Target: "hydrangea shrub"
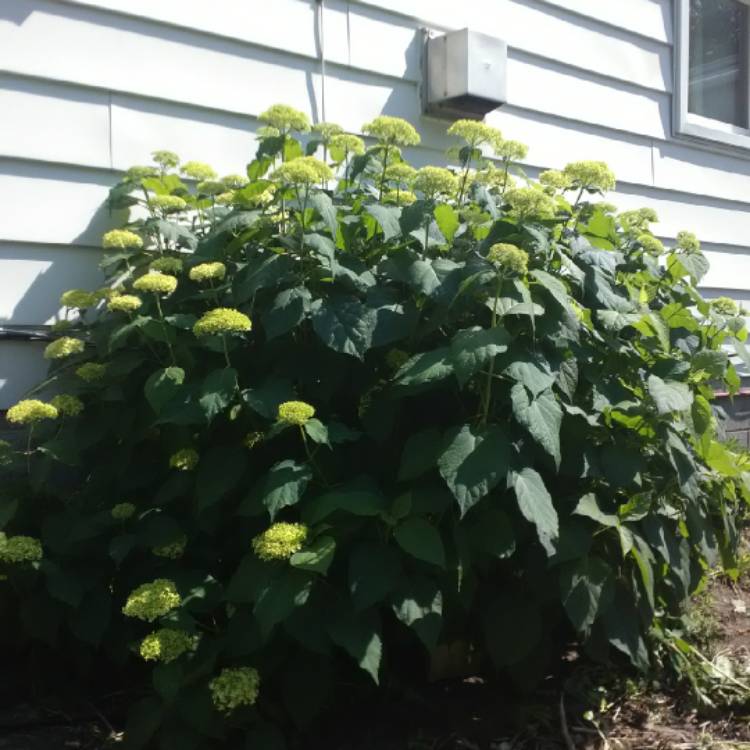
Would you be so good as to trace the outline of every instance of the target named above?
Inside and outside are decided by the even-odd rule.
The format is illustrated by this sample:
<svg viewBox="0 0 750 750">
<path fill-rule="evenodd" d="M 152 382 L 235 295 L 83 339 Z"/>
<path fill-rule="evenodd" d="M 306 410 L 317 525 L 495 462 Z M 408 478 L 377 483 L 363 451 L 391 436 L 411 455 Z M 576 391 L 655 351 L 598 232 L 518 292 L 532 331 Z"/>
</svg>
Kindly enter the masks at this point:
<svg viewBox="0 0 750 750">
<path fill-rule="evenodd" d="M 462 674 L 469 667 L 529 682 L 576 636 L 598 658 L 650 668 L 662 642 L 679 628 L 679 608 L 714 563 L 733 566 L 736 515 L 748 498 L 748 464 L 724 443 L 712 400 L 716 387 L 737 391 L 739 379 L 723 348 L 729 344 L 747 361 L 745 323 L 732 299 L 707 303 L 695 288 L 708 266 L 695 236 L 684 232 L 669 250 L 650 231 L 657 217 L 649 208 L 619 214 L 601 199 L 615 178 L 602 162 L 576 162 L 531 181 L 509 174 L 526 149 L 483 123 L 454 123 L 453 167 L 410 167 L 400 149 L 419 143 L 418 132 L 405 121 L 382 116 L 363 127 L 370 144 L 329 122 L 314 127 L 305 148 L 295 135 L 312 129 L 305 115 L 281 104 L 268 110 L 256 157 L 243 175 L 218 176 L 210 166 L 157 151 L 153 166 L 134 166 L 111 191 L 111 207 L 134 209 L 128 225 L 104 235 L 106 287 L 63 294 L 67 317 L 47 352 L 50 378 L 7 414 L 22 438 L 0 450 L 0 596 L 3 630 L 20 660 L 43 649 L 123 675 L 141 674 L 149 695 L 133 707 L 127 737 L 131 747 L 194 748 L 234 747 L 305 724 L 341 692 Z M 449 656 L 455 653 L 472 654 L 462 666 Z"/>
</svg>

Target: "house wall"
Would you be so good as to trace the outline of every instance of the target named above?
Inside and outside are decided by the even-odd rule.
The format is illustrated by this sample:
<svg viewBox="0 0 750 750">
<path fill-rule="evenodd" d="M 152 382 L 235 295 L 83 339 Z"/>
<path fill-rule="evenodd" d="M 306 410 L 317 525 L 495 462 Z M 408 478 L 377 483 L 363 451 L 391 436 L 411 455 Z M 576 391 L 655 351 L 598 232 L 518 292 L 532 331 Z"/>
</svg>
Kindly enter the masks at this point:
<svg viewBox="0 0 750 750">
<path fill-rule="evenodd" d="M 100 235 L 119 221 L 102 207 L 108 188 L 129 165 L 148 162 L 150 151 L 166 147 L 187 158 L 210 162 L 221 172 L 240 172 L 253 155 L 257 114 L 275 102 L 288 103 L 321 120 L 323 93 L 318 56 L 322 40 L 314 0 L 6 0 L 0 3 L 0 324 L 39 324 L 54 321 L 59 293 L 71 287 L 96 284 Z M 415 165 L 444 160 L 446 122 L 421 117 L 419 89 L 422 27 L 440 31 L 467 26 L 508 40 L 508 104 L 486 118 L 507 136 L 529 144 L 528 173 L 585 158 L 606 160 L 618 176 L 618 192 L 609 198 L 623 209 L 650 204 L 661 216 L 655 232 L 668 241 L 682 228 L 698 233 L 713 265 L 705 281 L 706 292 L 750 300 L 750 154 L 713 151 L 671 138 L 673 34 L 671 0 L 332 0 L 325 0 L 322 34 L 326 52 L 325 117 L 353 132 L 381 112 L 413 121 L 423 136 L 423 145 L 407 154 Z M 0 409 L 15 401 L 46 370 L 38 344 L 0 342 Z"/>
</svg>

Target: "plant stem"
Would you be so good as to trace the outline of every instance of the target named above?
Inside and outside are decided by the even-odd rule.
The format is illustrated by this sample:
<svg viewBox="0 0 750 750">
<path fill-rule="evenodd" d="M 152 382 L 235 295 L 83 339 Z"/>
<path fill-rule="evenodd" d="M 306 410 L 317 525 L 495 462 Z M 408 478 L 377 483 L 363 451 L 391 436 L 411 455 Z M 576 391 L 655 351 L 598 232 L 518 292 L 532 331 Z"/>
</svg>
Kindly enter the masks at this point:
<svg viewBox="0 0 750 750">
<path fill-rule="evenodd" d="M 310 449 L 306 434 L 304 428 L 304 426 L 300 425 L 300 431 L 303 441 L 305 452 L 311 465 L 318 475 L 325 486 L 329 486 L 324 474 L 314 459 L 313 453 Z"/>
<path fill-rule="evenodd" d="M 489 364 L 483 396 L 482 417 L 481 415 L 480 425 L 486 425 L 488 417 L 491 399 L 492 380 L 494 375 L 494 369 L 495 359 L 493 356 Z M 495 295 L 491 319 L 491 329 L 495 328 L 497 324 L 497 310 L 502 283 L 502 277 L 498 274 L 496 278 L 496 284 Z"/>
<path fill-rule="evenodd" d="M 226 338 L 226 334 L 222 334 L 223 351 L 226 363 L 228 368 L 232 367 L 228 351 L 227 341 Z"/>
<path fill-rule="evenodd" d="M 379 195 L 378 200 L 380 201 L 382 198 L 386 171 L 388 163 L 388 157 L 389 145 L 386 143 L 385 147 L 383 159 L 383 168 L 382 170 L 379 188 Z"/>
<path fill-rule="evenodd" d="M 29 425 L 29 430 L 27 440 L 27 448 L 26 452 L 27 466 L 27 474 L 30 478 L 31 474 L 31 449 L 33 430 L 33 423 Z"/>
<path fill-rule="evenodd" d="M 172 365 L 176 365 L 176 361 L 169 337 L 168 328 L 164 318 L 158 293 L 155 293 L 155 297 L 157 309 L 164 333 L 165 339 L 169 352 Z"/>
</svg>

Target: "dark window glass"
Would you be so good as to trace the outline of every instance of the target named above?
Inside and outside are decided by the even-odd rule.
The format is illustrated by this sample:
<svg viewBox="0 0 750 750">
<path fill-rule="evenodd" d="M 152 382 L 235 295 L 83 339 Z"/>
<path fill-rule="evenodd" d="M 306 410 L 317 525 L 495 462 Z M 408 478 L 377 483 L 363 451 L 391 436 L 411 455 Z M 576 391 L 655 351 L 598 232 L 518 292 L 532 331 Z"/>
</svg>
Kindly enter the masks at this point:
<svg viewBox="0 0 750 750">
<path fill-rule="evenodd" d="M 689 67 L 689 95 L 688 108 L 690 112 L 744 128 L 748 128 L 748 14 L 749 7 L 738 0 L 690 0 Z"/>
</svg>

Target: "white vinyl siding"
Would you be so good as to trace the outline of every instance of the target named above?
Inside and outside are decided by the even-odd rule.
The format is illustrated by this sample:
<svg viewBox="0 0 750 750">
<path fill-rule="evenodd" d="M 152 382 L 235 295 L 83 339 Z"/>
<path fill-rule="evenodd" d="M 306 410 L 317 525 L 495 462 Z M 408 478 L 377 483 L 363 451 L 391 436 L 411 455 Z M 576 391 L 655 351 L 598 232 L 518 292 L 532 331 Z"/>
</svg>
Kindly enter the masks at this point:
<svg viewBox="0 0 750 750">
<path fill-rule="evenodd" d="M 154 148 L 171 148 L 184 158 L 211 162 L 221 173 L 241 172 L 254 153 L 258 114 L 275 102 L 289 103 L 320 120 L 322 90 L 315 0 L 23 0 L 0 2 L 0 322 L 24 325 L 49 323 L 56 314 L 56 297 L 65 287 L 96 284 L 100 235 L 121 220 L 102 205 L 108 189 L 129 165 L 146 162 Z M 417 165 L 444 160 L 446 122 L 421 117 L 419 91 L 422 31 L 470 27 L 505 39 L 509 44 L 508 103 L 487 118 L 507 135 L 530 145 L 524 168 L 531 174 L 578 159 L 604 159 L 618 175 L 618 190 L 610 198 L 624 209 L 651 204 L 662 217 L 656 231 L 667 243 L 683 228 L 700 235 L 713 266 L 705 282 L 708 291 L 750 295 L 750 154 L 727 155 L 672 138 L 673 74 L 673 0 L 325 0 L 326 117 L 353 132 L 382 112 L 411 120 L 423 136 L 423 144 L 406 155 Z M 15 400 L 44 368 L 38 344 L 0 343 L 0 409 Z"/>
</svg>

